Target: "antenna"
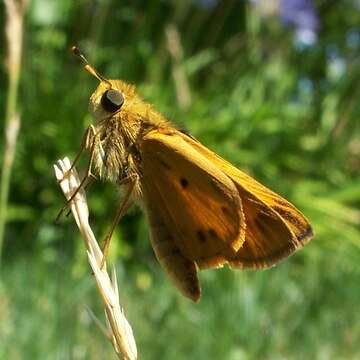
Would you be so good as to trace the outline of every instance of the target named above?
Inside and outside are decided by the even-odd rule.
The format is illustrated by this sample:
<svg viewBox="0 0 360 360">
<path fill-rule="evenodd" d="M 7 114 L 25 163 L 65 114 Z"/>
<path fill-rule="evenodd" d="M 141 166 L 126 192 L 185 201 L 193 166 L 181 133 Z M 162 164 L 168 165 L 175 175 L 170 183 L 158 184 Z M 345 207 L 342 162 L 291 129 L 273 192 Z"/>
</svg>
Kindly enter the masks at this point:
<svg viewBox="0 0 360 360">
<path fill-rule="evenodd" d="M 81 60 L 85 65 L 84 67 L 86 71 L 87 71 L 92 75 L 95 77 L 100 81 L 107 83 L 110 88 L 112 87 L 110 82 L 108 80 L 98 73 L 96 69 L 90 65 L 86 58 L 79 48 L 76 46 L 72 46 L 71 48 L 71 52 L 76 56 L 80 58 Z"/>
</svg>

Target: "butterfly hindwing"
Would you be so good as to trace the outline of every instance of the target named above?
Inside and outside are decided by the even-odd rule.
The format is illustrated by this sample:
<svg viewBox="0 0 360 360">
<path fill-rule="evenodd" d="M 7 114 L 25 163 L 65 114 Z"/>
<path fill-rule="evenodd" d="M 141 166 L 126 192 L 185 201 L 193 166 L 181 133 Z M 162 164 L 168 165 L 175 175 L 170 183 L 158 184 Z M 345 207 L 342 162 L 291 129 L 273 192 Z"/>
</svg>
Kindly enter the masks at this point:
<svg viewBox="0 0 360 360">
<path fill-rule="evenodd" d="M 230 266 L 244 268 L 261 268 L 268 267 L 287 256 L 297 249 L 306 244 L 312 238 L 312 229 L 307 219 L 293 205 L 246 174 L 239 170 L 216 154 L 211 151 L 195 140 L 183 134 L 183 138 L 199 152 L 231 178 L 236 185 L 243 205 L 246 223 L 246 231 L 245 242 L 234 257 L 228 259 Z"/>
<path fill-rule="evenodd" d="M 157 258 L 169 276 L 184 296 L 188 297 L 194 301 L 198 301 L 200 297 L 200 287 L 197 275 L 197 270 L 195 262 L 188 259 L 183 256 L 174 239 L 175 234 L 173 234 L 166 224 L 165 220 L 159 207 L 163 205 L 161 201 L 162 200 L 156 201 L 147 196 L 144 199 L 146 205 L 145 208 L 150 227 L 150 239 Z"/>
</svg>

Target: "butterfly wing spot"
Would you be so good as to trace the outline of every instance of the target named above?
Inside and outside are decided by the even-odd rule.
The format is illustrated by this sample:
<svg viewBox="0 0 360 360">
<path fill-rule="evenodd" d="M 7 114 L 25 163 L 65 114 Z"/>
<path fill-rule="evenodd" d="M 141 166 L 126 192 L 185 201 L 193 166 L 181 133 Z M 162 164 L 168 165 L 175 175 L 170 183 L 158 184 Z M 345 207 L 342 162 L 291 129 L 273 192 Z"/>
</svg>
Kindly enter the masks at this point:
<svg viewBox="0 0 360 360">
<path fill-rule="evenodd" d="M 177 248 L 174 248 L 171 252 L 172 255 L 178 255 L 176 256 L 181 255 L 181 251 Z"/>
<path fill-rule="evenodd" d="M 206 237 L 205 233 L 201 230 L 198 230 L 196 234 L 199 241 L 199 242 L 203 244 L 206 243 L 207 240 Z"/>
<path fill-rule="evenodd" d="M 183 189 L 186 189 L 188 187 L 189 183 L 187 179 L 185 178 L 181 178 L 180 181 L 180 183 Z"/>
<path fill-rule="evenodd" d="M 168 170 L 172 169 L 171 168 L 171 167 L 168 163 L 161 159 L 159 159 L 160 164 L 165 168 Z"/>
<path fill-rule="evenodd" d="M 196 234 L 197 238 L 198 239 L 200 243 L 204 244 L 206 243 L 208 239 L 207 235 L 212 239 L 214 240 L 221 241 L 221 240 L 216 231 L 212 228 L 210 228 L 207 232 L 207 233 L 203 231 L 202 230 L 198 230 Z M 215 253 L 215 255 L 220 255 L 217 253 Z"/>
<path fill-rule="evenodd" d="M 228 216 L 230 215 L 230 211 L 229 208 L 223 205 L 222 207 L 221 205 L 221 209 L 224 215 Z"/>
<path fill-rule="evenodd" d="M 167 241 L 173 241 L 174 240 L 172 235 L 170 233 L 166 238 Z M 165 225 L 166 224 L 162 225 L 165 226 Z"/>
</svg>

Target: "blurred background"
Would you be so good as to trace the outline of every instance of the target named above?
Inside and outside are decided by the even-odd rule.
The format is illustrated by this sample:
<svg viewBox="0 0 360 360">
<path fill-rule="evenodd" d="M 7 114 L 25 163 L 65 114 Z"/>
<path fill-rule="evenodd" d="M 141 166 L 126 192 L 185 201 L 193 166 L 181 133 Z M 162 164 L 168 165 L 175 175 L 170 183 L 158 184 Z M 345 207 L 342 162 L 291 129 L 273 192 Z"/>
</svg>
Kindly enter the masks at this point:
<svg viewBox="0 0 360 360">
<path fill-rule="evenodd" d="M 117 228 L 108 258 L 117 267 L 122 304 L 133 327 L 141 359 L 360 359 L 360 120 L 360 2 L 356 0 L 332 1 L 328 0 L 212 0 L 88 1 L 3 0 L 0 9 L 0 21 L 4 26 L 1 40 L 0 105 L 1 116 L 0 297 L 0 359 L 94 359 L 115 358 L 112 348 L 90 319 L 85 309 L 86 304 L 100 319 L 104 318 L 100 300 L 87 263 L 82 240 L 71 216 L 54 225 L 54 218 L 65 202 L 54 177 L 52 163 L 66 155 L 73 159 L 78 151 L 85 128 L 92 120 L 87 110 L 89 98 L 98 81 L 85 73 L 80 62 L 69 53 L 69 46 L 77 44 L 96 68 L 108 78 L 120 78 L 137 85 L 139 93 L 176 124 L 187 129 L 206 145 L 294 203 L 311 220 L 316 236 L 308 246 L 270 270 L 256 272 L 252 271 L 208 270 L 200 274 L 203 290 L 201 302 L 195 305 L 181 296 L 171 284 L 155 259 L 149 242 L 147 225 L 139 209 L 132 209 Z M 98 182 L 88 189 L 92 225 L 99 240 L 106 234 L 118 202 L 118 190 L 112 185 Z"/>
</svg>

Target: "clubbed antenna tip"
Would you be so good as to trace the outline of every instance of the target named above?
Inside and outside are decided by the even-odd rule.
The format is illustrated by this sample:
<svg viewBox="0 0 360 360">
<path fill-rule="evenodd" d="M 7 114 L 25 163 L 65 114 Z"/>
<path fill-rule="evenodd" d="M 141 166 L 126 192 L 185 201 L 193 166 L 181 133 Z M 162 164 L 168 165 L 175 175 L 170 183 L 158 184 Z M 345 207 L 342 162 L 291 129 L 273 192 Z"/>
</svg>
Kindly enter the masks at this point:
<svg viewBox="0 0 360 360">
<path fill-rule="evenodd" d="M 111 88 L 111 84 L 108 80 L 98 73 L 96 69 L 90 65 L 86 58 L 79 48 L 75 45 L 70 48 L 71 52 L 76 56 L 80 58 L 85 65 L 85 70 L 89 72 L 90 74 L 94 76 L 100 81 L 102 81 L 106 83 L 109 88 Z"/>
<path fill-rule="evenodd" d="M 71 52 L 76 56 L 80 58 L 85 64 L 88 64 L 88 61 L 87 60 L 81 51 L 77 46 L 72 46 L 71 48 Z"/>
</svg>

